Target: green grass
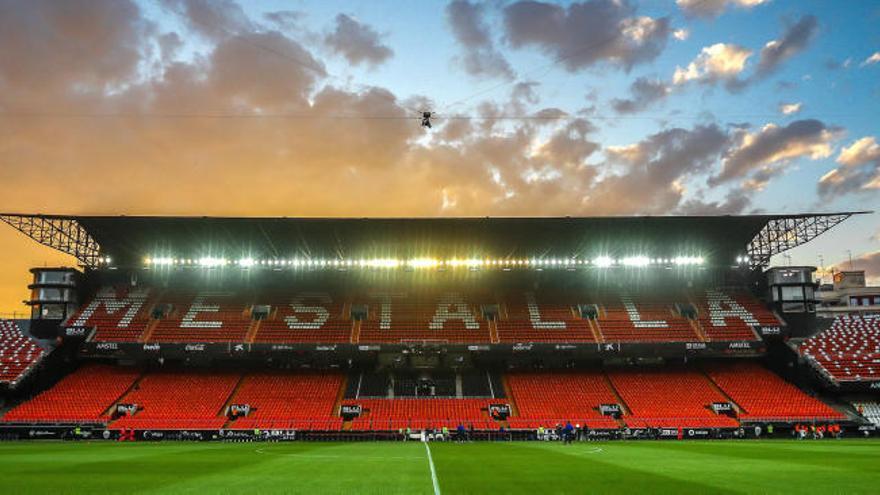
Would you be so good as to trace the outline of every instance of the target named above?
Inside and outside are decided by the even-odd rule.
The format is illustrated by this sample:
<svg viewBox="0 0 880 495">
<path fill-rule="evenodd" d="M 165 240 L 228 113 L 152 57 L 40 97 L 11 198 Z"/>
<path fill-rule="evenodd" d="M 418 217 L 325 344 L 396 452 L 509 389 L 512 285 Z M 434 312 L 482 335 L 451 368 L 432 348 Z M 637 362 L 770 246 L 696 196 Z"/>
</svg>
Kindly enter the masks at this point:
<svg viewBox="0 0 880 495">
<path fill-rule="evenodd" d="M 813 441 L 653 441 L 586 443 L 566 446 L 555 443 L 514 443 L 430 444 L 440 490 L 444 494 L 469 493 L 628 493 L 880 493 L 880 442 L 867 440 Z M 0 442 L 0 487 L 3 493 L 239 493 L 379 493 L 434 494 L 426 447 L 420 443 L 214 443 Z"/>
</svg>

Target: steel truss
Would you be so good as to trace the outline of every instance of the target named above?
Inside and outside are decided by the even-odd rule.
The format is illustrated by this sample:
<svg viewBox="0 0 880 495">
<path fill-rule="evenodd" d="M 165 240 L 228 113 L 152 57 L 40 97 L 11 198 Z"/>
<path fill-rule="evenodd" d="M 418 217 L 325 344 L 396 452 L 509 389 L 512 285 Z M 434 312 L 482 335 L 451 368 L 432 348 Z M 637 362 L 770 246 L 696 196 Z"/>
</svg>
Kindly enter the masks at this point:
<svg viewBox="0 0 880 495">
<path fill-rule="evenodd" d="M 96 268 L 99 264 L 101 256 L 100 246 L 76 219 L 65 217 L 53 217 L 37 215 L 0 214 L 0 219 L 25 235 L 43 245 L 73 256 L 85 267 Z"/>
<path fill-rule="evenodd" d="M 848 212 L 842 213 L 808 215 L 772 218 L 752 240 L 747 247 L 751 268 L 763 268 L 768 266 L 772 256 L 777 255 L 808 242 L 829 230 L 854 215 L 865 212 Z"/>
</svg>

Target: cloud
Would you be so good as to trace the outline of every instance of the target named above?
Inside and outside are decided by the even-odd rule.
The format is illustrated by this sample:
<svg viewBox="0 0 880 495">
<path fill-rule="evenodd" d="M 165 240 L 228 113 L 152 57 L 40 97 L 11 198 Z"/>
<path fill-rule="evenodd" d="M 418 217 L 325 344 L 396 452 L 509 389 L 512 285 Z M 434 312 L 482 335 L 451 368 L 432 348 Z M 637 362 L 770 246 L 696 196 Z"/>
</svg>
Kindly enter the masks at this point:
<svg viewBox="0 0 880 495">
<path fill-rule="evenodd" d="M 155 26 L 141 18 L 138 5 L 128 0 L 71 0 L 61 4 L 48 0 L 32 0 L 4 8 L 0 20 L 0 88 L 7 111 L 34 101 L 51 103 L 60 98 L 86 98 L 92 95 L 103 95 L 104 91 L 127 84 L 136 78 L 139 63 L 147 54 L 148 40 Z M 71 95 L 71 89 L 76 87 L 75 95 Z"/>
<path fill-rule="evenodd" d="M 508 43 L 515 48 L 530 46 L 538 47 L 569 71 L 574 72 L 600 62 L 605 62 L 628 69 L 637 64 L 653 60 L 661 53 L 671 33 L 668 19 L 637 16 L 635 8 L 626 0 L 592 0 L 572 3 L 568 7 L 532 0 L 520 0 L 505 7 L 503 11 L 505 31 Z"/>
<path fill-rule="evenodd" d="M 849 260 L 838 263 L 833 266 L 833 270 L 838 271 L 861 270 L 865 271 L 867 285 L 872 286 L 880 284 L 880 251 L 874 251 L 861 254 L 853 259 L 851 266 Z"/>
<path fill-rule="evenodd" d="M 864 137 L 841 150 L 836 160 L 839 166 L 822 176 L 818 184 L 818 191 L 824 197 L 836 196 L 859 191 L 863 192 L 880 190 L 880 147 L 874 137 Z"/>
<path fill-rule="evenodd" d="M 747 61 L 752 54 L 752 50 L 733 44 L 719 43 L 703 48 L 700 54 L 685 68 L 676 67 L 673 77 L 673 84 L 680 85 L 693 81 L 710 84 L 720 81 L 730 82 L 735 80 L 745 68 Z"/>
<path fill-rule="evenodd" d="M 775 72 L 782 63 L 803 51 L 814 37 L 818 28 L 818 19 L 812 15 L 804 15 L 797 22 L 786 29 L 781 38 L 768 42 L 761 50 L 755 77 L 765 77 Z"/>
<path fill-rule="evenodd" d="M 797 120 L 783 127 L 770 123 L 755 132 L 742 131 L 738 137 L 738 142 L 727 154 L 722 163 L 721 171 L 709 179 L 709 185 L 714 186 L 737 179 L 748 179 L 746 183 L 750 189 L 761 189 L 774 176 L 784 171 L 785 166 L 795 159 L 804 158 L 815 160 L 828 157 L 832 152 L 832 143 L 840 136 L 840 129 L 830 127 L 818 120 Z"/>
<path fill-rule="evenodd" d="M 160 0 L 160 6 L 166 10 L 182 17 L 192 31 L 210 39 L 215 40 L 247 32 L 253 31 L 255 26 L 240 5 L 231 0 Z"/>
<path fill-rule="evenodd" d="M 489 27 L 483 20 L 484 5 L 463 0 L 456 0 L 449 3 L 446 7 L 446 20 L 458 44 L 463 48 L 464 52 L 459 62 L 468 74 L 475 76 L 497 77 L 511 80 L 514 76 L 513 71 L 505 57 L 495 49 Z"/>
<path fill-rule="evenodd" d="M 619 214 L 636 212 L 646 214 L 666 213 L 680 208 L 687 191 L 685 185 L 688 179 L 708 171 L 729 143 L 729 136 L 717 125 L 698 125 L 691 129 L 675 128 L 656 133 L 639 142 L 624 146 L 608 147 L 606 153 L 609 163 L 623 166 L 620 172 L 603 177 L 589 191 L 589 198 L 603 214 Z"/>
<path fill-rule="evenodd" d="M 769 2 L 771 0 L 676 0 L 677 4 L 686 15 L 705 18 L 716 17 L 722 13 L 728 6 L 732 6 L 742 8 L 749 8 Z"/>
<path fill-rule="evenodd" d="M 346 14 L 338 14 L 335 19 L 335 29 L 324 36 L 324 42 L 330 49 L 346 58 L 351 64 L 356 65 L 363 63 L 375 67 L 392 57 L 393 51 L 387 46 L 382 43 L 380 36 L 371 26 L 361 23 Z"/>
<path fill-rule="evenodd" d="M 860 65 L 862 67 L 866 67 L 864 66 L 880 63 L 880 51 L 874 53 L 864 60 Z"/>
<path fill-rule="evenodd" d="M 264 13 L 263 18 L 282 30 L 291 30 L 299 28 L 299 22 L 305 17 L 303 13 L 298 11 L 283 10 Z"/>
<path fill-rule="evenodd" d="M 625 114 L 638 112 L 663 99 L 670 93 L 671 89 L 668 84 L 659 80 L 640 77 L 633 82 L 630 87 L 630 91 L 631 97 L 626 99 L 613 99 L 611 102 L 612 107 L 619 113 Z"/>
<path fill-rule="evenodd" d="M 803 106 L 801 102 L 794 103 L 780 103 L 779 108 L 780 113 L 784 115 L 790 115 L 795 114 L 800 112 Z"/>
<path fill-rule="evenodd" d="M 675 39 L 680 41 L 684 41 L 688 39 L 690 35 L 690 33 L 688 29 L 675 29 L 672 34 Z"/>
</svg>

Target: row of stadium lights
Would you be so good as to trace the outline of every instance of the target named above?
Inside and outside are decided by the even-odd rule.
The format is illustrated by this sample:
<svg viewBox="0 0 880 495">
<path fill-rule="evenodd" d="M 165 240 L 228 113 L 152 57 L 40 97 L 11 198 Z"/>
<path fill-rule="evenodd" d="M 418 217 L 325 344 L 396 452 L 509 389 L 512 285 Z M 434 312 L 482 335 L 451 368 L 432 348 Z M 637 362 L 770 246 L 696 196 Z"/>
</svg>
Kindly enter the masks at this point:
<svg viewBox="0 0 880 495">
<path fill-rule="evenodd" d="M 235 266 L 243 268 L 260 267 L 330 268 L 380 268 L 384 269 L 405 268 L 421 269 L 440 268 L 465 268 L 478 269 L 483 267 L 509 269 L 514 267 L 559 268 L 570 268 L 578 266 L 592 266 L 603 268 L 615 266 L 636 267 L 645 267 L 653 265 L 696 266 L 704 265 L 705 259 L 700 256 L 683 256 L 671 258 L 652 258 L 645 256 L 637 256 L 622 258 L 614 258 L 606 256 L 601 256 L 591 260 L 571 258 L 529 259 L 482 259 L 478 258 L 441 260 L 432 258 L 417 258 L 406 260 L 390 258 L 348 260 L 338 259 L 270 259 L 258 260 L 251 258 L 232 260 L 224 258 L 206 257 L 195 259 L 183 259 L 167 257 L 149 257 L 144 260 L 145 265 L 161 267 L 172 266 L 196 266 L 209 268 Z"/>
</svg>

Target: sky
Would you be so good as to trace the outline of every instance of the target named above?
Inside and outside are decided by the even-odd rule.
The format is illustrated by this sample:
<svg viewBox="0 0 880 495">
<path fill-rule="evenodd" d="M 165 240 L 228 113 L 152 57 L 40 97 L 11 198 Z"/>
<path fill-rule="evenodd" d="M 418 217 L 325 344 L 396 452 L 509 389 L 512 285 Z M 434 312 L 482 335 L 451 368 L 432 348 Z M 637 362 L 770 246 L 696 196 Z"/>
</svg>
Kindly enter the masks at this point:
<svg viewBox="0 0 880 495">
<path fill-rule="evenodd" d="M 878 210 L 880 193 L 880 2 L 853 0 L 708 0 L 466 1 L 128 0 L 0 0 L 0 212 L 78 214 L 280 216 L 485 216 L 737 214 Z M 864 269 L 873 283 L 880 283 L 880 213 L 852 218 L 827 235 L 775 259 L 774 263 Z M 0 224 L 0 313 L 23 312 L 30 267 L 76 264 Z M 418 113 L 434 111 L 431 129 L 421 127 Z"/>
</svg>

